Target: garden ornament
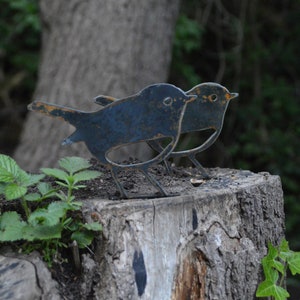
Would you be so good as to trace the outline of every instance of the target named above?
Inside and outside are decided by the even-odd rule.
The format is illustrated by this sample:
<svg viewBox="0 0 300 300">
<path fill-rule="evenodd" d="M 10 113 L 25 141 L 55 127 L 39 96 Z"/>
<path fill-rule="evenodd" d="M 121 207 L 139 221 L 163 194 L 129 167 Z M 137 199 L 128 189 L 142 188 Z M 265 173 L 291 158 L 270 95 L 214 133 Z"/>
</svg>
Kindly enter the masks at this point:
<svg viewBox="0 0 300 300">
<path fill-rule="evenodd" d="M 173 85 L 163 83 L 149 86 L 145 88 L 135 95 L 112 102 L 100 110 L 93 112 L 86 112 L 66 107 L 43 102 L 33 102 L 28 107 L 29 110 L 36 111 L 54 117 L 60 118 L 74 126 L 76 128 L 75 132 L 63 141 L 63 146 L 77 142 L 83 141 L 89 150 L 103 165 L 109 169 L 122 197 L 129 198 L 117 176 L 118 169 L 127 168 L 137 169 L 142 172 L 151 183 L 162 195 L 167 196 L 167 194 L 159 183 L 148 171 L 149 166 L 155 163 L 165 160 L 174 149 L 180 136 L 182 119 L 188 103 L 195 100 L 196 96 L 191 94 L 187 95 L 185 92 Z M 125 145 L 145 141 L 149 141 L 163 138 L 171 138 L 170 143 L 164 148 L 160 152 L 156 157 L 144 162 L 128 164 L 123 164 L 113 161 L 109 158 L 109 152 Z"/>
<path fill-rule="evenodd" d="M 192 95 L 197 95 L 197 99 L 187 106 L 182 122 L 181 133 L 185 133 L 210 129 L 215 130 L 207 140 L 197 147 L 192 149 L 188 149 L 183 151 L 174 151 L 167 157 L 188 157 L 190 160 L 198 169 L 205 178 L 209 177 L 205 170 L 195 157 L 200 152 L 205 150 L 211 146 L 216 140 L 220 134 L 223 126 L 224 116 L 230 100 L 237 97 L 239 93 L 231 93 L 223 86 L 216 83 L 208 82 L 197 85 L 185 93 Z M 105 106 L 118 99 L 101 95 L 99 95 L 93 100 L 98 104 Z M 163 149 L 159 140 L 151 140 L 148 144 L 156 151 L 161 152 Z M 165 161 L 167 168 L 170 174 L 170 165 Z"/>
</svg>

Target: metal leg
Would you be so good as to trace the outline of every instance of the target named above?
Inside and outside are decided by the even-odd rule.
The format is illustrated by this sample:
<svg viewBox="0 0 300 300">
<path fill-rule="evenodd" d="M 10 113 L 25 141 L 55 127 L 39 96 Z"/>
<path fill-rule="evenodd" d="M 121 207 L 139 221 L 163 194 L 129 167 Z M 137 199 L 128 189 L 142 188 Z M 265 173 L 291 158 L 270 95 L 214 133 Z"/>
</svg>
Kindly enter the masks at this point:
<svg viewBox="0 0 300 300">
<path fill-rule="evenodd" d="M 157 189 L 161 194 L 162 195 L 167 197 L 168 195 L 157 180 L 149 174 L 147 170 L 143 168 L 140 168 L 142 169 L 138 169 L 142 171 L 145 176 L 153 186 L 157 188 Z"/>
<path fill-rule="evenodd" d="M 206 179 L 209 179 L 210 177 L 202 165 L 199 163 L 194 154 L 190 154 L 192 155 L 188 155 L 188 157 L 191 161 L 196 167 L 200 172 L 202 176 Z"/>
<path fill-rule="evenodd" d="M 121 195 L 121 198 L 125 198 L 127 199 L 129 198 L 127 193 L 125 191 L 122 185 L 118 179 L 117 176 L 116 167 L 113 167 L 109 170 L 111 170 L 111 173 L 117 187 Z"/>
<path fill-rule="evenodd" d="M 171 176 L 173 175 L 173 172 L 170 165 L 169 161 L 165 159 L 164 162 L 164 166 L 165 164 L 166 170 L 168 175 Z"/>
</svg>

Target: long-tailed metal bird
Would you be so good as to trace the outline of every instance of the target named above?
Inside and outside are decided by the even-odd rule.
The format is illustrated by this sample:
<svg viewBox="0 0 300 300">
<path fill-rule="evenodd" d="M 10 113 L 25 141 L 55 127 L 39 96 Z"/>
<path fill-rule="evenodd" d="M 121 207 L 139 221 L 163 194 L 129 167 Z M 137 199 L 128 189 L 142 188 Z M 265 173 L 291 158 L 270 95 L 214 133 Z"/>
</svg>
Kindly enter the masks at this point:
<svg viewBox="0 0 300 300">
<path fill-rule="evenodd" d="M 224 118 L 230 100 L 237 97 L 239 93 L 230 93 L 227 88 L 219 84 L 211 82 L 208 82 L 197 85 L 185 93 L 192 95 L 197 95 L 197 99 L 187 106 L 182 122 L 181 133 L 186 133 L 196 131 L 201 131 L 210 129 L 215 130 L 207 140 L 197 147 L 181 151 L 174 151 L 167 157 L 188 157 L 190 160 L 198 169 L 205 178 L 210 177 L 196 158 L 196 155 L 210 147 L 216 140 L 220 134 L 223 126 Z M 98 104 L 105 106 L 118 99 L 101 95 L 99 95 L 93 100 Z M 155 150 L 159 152 L 163 149 L 159 140 L 154 140 L 149 142 L 149 145 Z M 166 167 L 170 173 L 170 168 L 167 162 L 165 161 Z"/>
<path fill-rule="evenodd" d="M 111 103 L 102 109 L 94 112 L 85 112 L 74 109 L 42 102 L 33 102 L 28 107 L 29 110 L 36 111 L 54 117 L 61 118 L 75 127 L 76 129 L 74 133 L 63 141 L 64 145 L 82 141 L 84 142 L 91 153 L 105 166 L 109 169 L 122 197 L 129 198 L 117 176 L 117 171 L 121 168 L 133 168 L 141 171 L 152 184 L 162 195 L 167 196 L 167 194 L 156 179 L 148 173 L 149 166 L 160 161 L 165 160 L 175 147 L 179 138 L 182 120 L 187 103 L 194 101 L 196 99 L 196 95 L 187 95 L 185 92 L 173 85 L 161 83 L 149 86 L 145 88 L 137 94 Z M 154 158 L 147 161 L 133 164 L 122 164 L 112 161 L 109 157 L 109 152 L 127 144 L 135 143 L 143 141 L 148 141 L 160 138 L 171 138 L 170 143 Z"/>
</svg>

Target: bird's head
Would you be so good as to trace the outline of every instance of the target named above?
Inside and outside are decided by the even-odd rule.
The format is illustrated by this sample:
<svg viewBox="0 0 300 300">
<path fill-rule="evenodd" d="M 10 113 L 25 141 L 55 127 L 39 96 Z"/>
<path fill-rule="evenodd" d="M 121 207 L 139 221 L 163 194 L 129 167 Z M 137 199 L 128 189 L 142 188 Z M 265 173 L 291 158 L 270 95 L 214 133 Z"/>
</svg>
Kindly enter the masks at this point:
<svg viewBox="0 0 300 300">
<path fill-rule="evenodd" d="M 147 97 L 149 99 L 155 99 L 155 103 L 160 103 L 158 104 L 162 107 L 169 108 L 173 108 L 178 109 L 176 108 L 182 107 L 187 103 L 193 102 L 193 101 L 197 99 L 198 95 L 194 94 L 188 94 L 179 88 L 171 84 L 162 83 L 160 84 L 156 84 L 148 87 L 143 91 L 148 94 Z"/>
<path fill-rule="evenodd" d="M 205 83 L 204 83 L 197 85 L 187 92 L 187 94 L 197 95 L 197 100 L 195 100 L 201 103 L 207 103 L 207 104 L 212 106 L 216 109 L 218 108 L 216 107 L 222 108 L 226 108 L 230 100 L 235 98 L 238 97 L 238 93 L 230 93 L 227 88 L 217 83 L 209 82 Z"/>
</svg>

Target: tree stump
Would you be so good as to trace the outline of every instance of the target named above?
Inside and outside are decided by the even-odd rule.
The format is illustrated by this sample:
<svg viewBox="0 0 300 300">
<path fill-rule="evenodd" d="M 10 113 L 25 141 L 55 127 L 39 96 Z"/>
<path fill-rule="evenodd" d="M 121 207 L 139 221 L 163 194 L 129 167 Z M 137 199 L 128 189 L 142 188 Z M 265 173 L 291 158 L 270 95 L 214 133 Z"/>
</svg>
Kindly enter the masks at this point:
<svg viewBox="0 0 300 300">
<path fill-rule="evenodd" d="M 165 198 L 112 201 L 99 199 L 89 200 L 85 203 L 84 213 L 87 219 L 98 217 L 104 224 L 103 236 L 98 239 L 95 256 L 97 263 L 97 273 L 95 271 L 93 291 L 96 299 L 158 299 L 162 300 L 193 299 L 254 299 L 257 286 L 262 279 L 260 261 L 267 251 L 267 241 L 277 245 L 284 235 L 283 195 L 280 178 L 266 173 L 254 173 L 247 171 L 217 169 L 212 179 L 197 187 L 193 187 L 178 196 Z"/>
</svg>

